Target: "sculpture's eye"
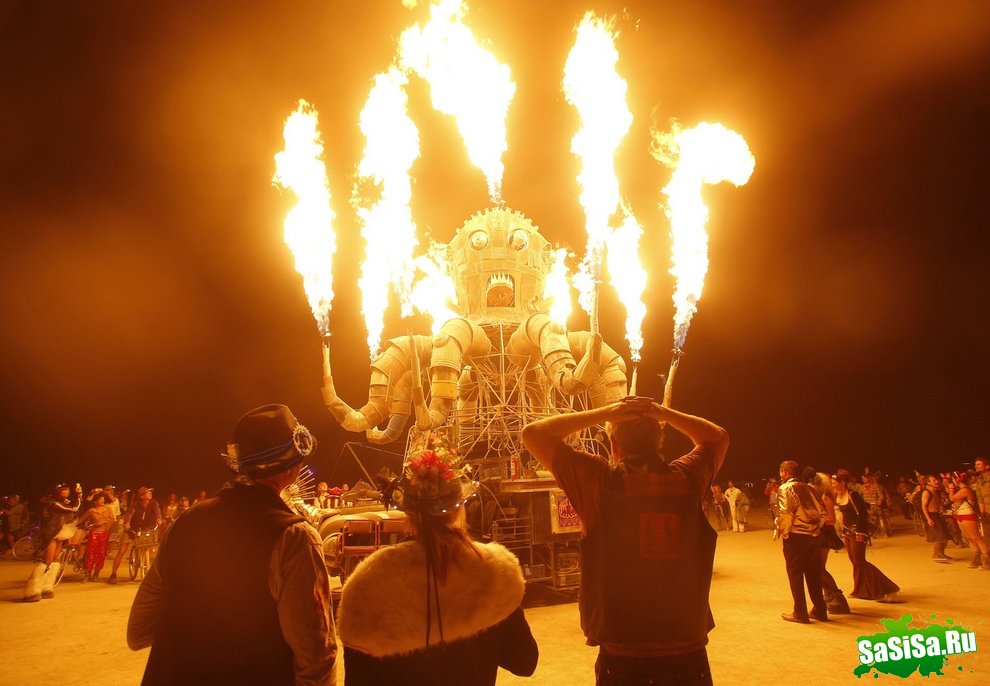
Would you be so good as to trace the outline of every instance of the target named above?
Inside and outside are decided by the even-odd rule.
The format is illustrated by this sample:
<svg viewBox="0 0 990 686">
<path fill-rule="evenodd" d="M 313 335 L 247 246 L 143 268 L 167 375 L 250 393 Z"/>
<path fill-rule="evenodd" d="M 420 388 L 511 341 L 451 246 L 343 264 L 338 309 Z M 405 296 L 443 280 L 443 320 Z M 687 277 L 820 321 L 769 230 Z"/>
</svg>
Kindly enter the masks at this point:
<svg viewBox="0 0 990 686">
<path fill-rule="evenodd" d="M 472 248 L 476 250 L 480 250 L 486 247 L 489 242 L 489 236 L 485 231 L 477 230 L 472 233 L 469 237 L 469 242 Z"/>
<path fill-rule="evenodd" d="M 508 238 L 508 246 L 517 251 L 525 250 L 529 245 L 529 237 L 528 232 L 524 229 L 518 228 L 511 231 Z"/>
</svg>

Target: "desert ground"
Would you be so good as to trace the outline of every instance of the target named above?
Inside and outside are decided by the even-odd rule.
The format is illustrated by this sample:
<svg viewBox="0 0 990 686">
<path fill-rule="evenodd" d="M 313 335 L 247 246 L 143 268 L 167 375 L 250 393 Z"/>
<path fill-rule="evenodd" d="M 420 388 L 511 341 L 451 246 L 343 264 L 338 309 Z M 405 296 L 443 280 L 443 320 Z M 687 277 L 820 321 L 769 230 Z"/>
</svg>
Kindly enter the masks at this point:
<svg viewBox="0 0 990 686">
<path fill-rule="evenodd" d="M 753 684 L 822 685 L 859 683 L 853 671 L 858 665 L 857 637 L 883 632 L 880 620 L 910 614 L 917 623 L 952 620 L 976 631 L 977 652 L 949 658 L 941 676 L 864 676 L 872 682 L 958 684 L 985 684 L 990 676 L 990 647 L 983 644 L 990 636 L 990 572 L 966 568 L 971 552 L 950 546 L 948 553 L 956 558 L 951 564 L 935 564 L 930 557 L 930 545 L 910 531 L 904 519 L 894 517 L 895 536 L 875 541 L 867 557 L 902 587 L 900 604 L 882 604 L 850 598 L 852 615 L 832 615 L 832 622 L 801 625 L 783 622 L 778 615 L 791 609 L 780 544 L 764 528 L 740 533 L 720 532 L 710 601 L 717 625 L 710 635 L 709 653 L 715 684 Z M 0 563 L 0 639 L 4 659 L 0 663 L 0 686 L 47 683 L 71 686 L 93 683 L 139 684 L 149 651 L 130 652 L 125 643 L 125 625 L 137 584 L 80 583 L 80 577 L 69 572 L 56 590 L 56 598 L 35 603 L 20 602 L 31 564 L 3 559 Z M 531 586 L 525 611 L 541 650 L 540 663 L 532 678 L 523 679 L 501 671 L 497 683 L 566 686 L 594 683 L 595 648 L 585 647 L 574 599 Z M 830 556 L 829 568 L 847 595 L 852 589 L 851 567 L 843 550 Z M 343 664 L 338 664 L 338 683 L 343 684 Z"/>
</svg>

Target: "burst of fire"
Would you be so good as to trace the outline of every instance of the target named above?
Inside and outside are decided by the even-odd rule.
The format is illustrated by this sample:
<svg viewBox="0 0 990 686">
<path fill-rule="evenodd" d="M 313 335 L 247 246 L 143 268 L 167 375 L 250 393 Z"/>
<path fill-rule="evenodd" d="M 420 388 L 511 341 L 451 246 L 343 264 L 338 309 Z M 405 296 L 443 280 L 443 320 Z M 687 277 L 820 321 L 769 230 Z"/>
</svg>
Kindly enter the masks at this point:
<svg viewBox="0 0 990 686">
<path fill-rule="evenodd" d="M 456 292 L 448 268 L 446 245 L 432 242 L 426 255 L 418 257 L 414 260 L 415 269 L 421 276 L 417 279 L 409 294 L 409 298 L 415 310 L 429 315 L 432 319 L 432 329 L 434 334 L 438 333 L 440 326 L 450 319 L 460 316 L 449 304 L 456 302 Z"/>
<path fill-rule="evenodd" d="M 455 117 L 472 162 L 484 172 L 492 201 L 500 202 L 506 135 L 506 113 L 515 91 L 508 69 L 481 47 L 464 23 L 464 0 L 434 0 L 429 23 L 406 30 L 399 41 L 398 65 L 377 76 L 359 120 L 366 142 L 352 201 L 368 248 L 360 282 L 370 353 L 377 354 L 390 288 L 395 288 L 405 317 L 416 311 L 432 316 L 434 333 L 449 318 L 459 316 L 444 244 L 431 243 L 425 255 L 413 257 L 418 242 L 411 212 L 411 167 L 419 155 L 419 133 L 408 114 L 407 80 L 415 72 L 430 84 L 434 108 Z M 563 86 L 567 100 L 577 109 L 583 125 L 572 141 L 572 151 L 580 160 L 580 201 L 586 214 L 587 253 L 572 283 L 579 289 L 581 306 L 592 316 L 592 330 L 597 332 L 597 297 L 606 255 L 611 281 L 627 311 L 626 329 L 633 365 L 633 388 L 641 350 L 646 275 L 637 251 L 643 230 L 622 199 L 615 170 L 615 155 L 633 120 L 625 100 L 627 84 L 616 72 L 618 57 L 612 25 L 588 12 L 576 30 L 576 40 L 565 65 Z M 673 240 L 671 273 L 675 276 L 675 354 L 664 397 L 668 405 L 671 383 L 708 268 L 706 223 L 709 213 L 701 197 L 702 186 L 728 180 L 738 186 L 747 183 L 756 162 L 742 137 L 720 125 L 704 123 L 692 129 L 653 134 L 653 155 L 675 170 L 664 191 Z M 332 298 L 333 214 L 315 111 L 303 100 L 285 123 L 285 150 L 276 156 L 275 182 L 293 191 L 299 200 L 285 219 L 285 233 L 321 333 L 329 335 L 328 321 Z M 554 250 L 543 296 L 550 305 L 550 318 L 565 326 L 571 307 L 565 249 Z"/>
<path fill-rule="evenodd" d="M 463 0 L 437 0 L 431 7 L 431 20 L 424 26 L 415 26 L 405 30 L 400 39 L 400 65 L 415 72 L 430 84 L 433 106 L 439 111 L 454 116 L 471 160 L 485 175 L 491 200 L 498 203 L 501 199 L 501 182 L 504 170 L 502 157 L 507 148 L 506 133 L 506 118 L 509 105 L 515 93 L 515 86 L 507 66 L 499 63 L 493 55 L 479 45 L 469 28 L 462 23 L 465 12 Z"/>
<path fill-rule="evenodd" d="M 319 133 L 317 112 L 304 100 L 300 100 L 296 111 L 287 118 L 283 130 L 285 149 L 275 155 L 275 170 L 273 182 L 292 191 L 297 197 L 297 203 L 287 214 L 284 224 L 284 239 L 294 256 L 296 270 L 302 276 L 306 295 L 321 335 L 329 336 L 329 315 L 333 299 L 332 278 L 332 260 L 336 247 L 333 227 L 334 213 L 330 205 L 330 195 L 326 170 L 323 160 L 323 144 Z"/>
<path fill-rule="evenodd" d="M 615 36 L 609 24 L 588 12 L 578 27 L 576 39 L 565 65 L 563 86 L 567 100 L 578 110 L 583 125 L 572 141 L 572 151 L 582 161 L 578 179 L 581 188 L 580 201 L 585 213 L 588 238 L 587 251 L 575 283 L 579 288 L 581 305 L 595 319 L 595 296 L 601 272 L 603 254 L 607 251 L 612 254 L 610 260 L 615 268 L 610 270 L 611 281 L 627 311 L 626 334 L 634 363 L 638 361 L 642 344 L 641 330 L 645 307 L 641 299 L 645 288 L 646 274 L 638 255 L 638 245 L 642 229 L 622 200 L 614 160 L 617 149 L 630 127 L 633 119 L 625 100 L 627 83 L 617 72 L 618 52 L 615 46 Z M 615 230 L 610 223 L 617 214 L 622 224 Z"/>
<path fill-rule="evenodd" d="M 551 266 L 546 277 L 543 298 L 550 302 L 549 315 L 551 319 L 565 328 L 571 313 L 571 301 L 566 260 L 568 252 L 566 248 L 558 248 L 550 253 Z"/>
<path fill-rule="evenodd" d="M 394 286 L 400 298 L 403 317 L 411 314 L 410 294 L 414 272 L 412 265 L 413 253 L 417 244 L 416 229 L 410 206 L 412 192 L 410 170 L 420 151 L 418 130 L 408 115 L 408 100 L 405 88 L 407 77 L 395 67 L 376 76 L 360 118 L 360 128 L 366 139 L 363 157 L 358 167 L 358 176 L 373 185 L 378 192 L 378 200 L 369 206 L 367 198 L 355 197 L 354 203 L 366 244 L 366 254 L 359 283 L 362 296 L 362 310 L 368 335 L 369 351 L 374 358 L 379 348 L 390 286 Z"/>
<path fill-rule="evenodd" d="M 647 275 L 638 255 L 639 241 L 644 231 L 633 216 L 627 216 L 624 222 L 607 240 L 607 251 L 610 279 L 626 309 L 626 336 L 630 349 L 630 357 L 635 366 L 641 359 L 641 352 L 643 345 L 642 326 L 646 313 L 646 306 L 641 298 L 646 288 Z"/>
<path fill-rule="evenodd" d="M 659 161 L 674 168 L 671 180 L 663 191 L 667 198 L 665 210 L 671 225 L 672 245 L 672 266 L 670 270 L 676 281 L 674 296 L 674 351 L 680 351 L 683 347 L 692 316 L 696 312 L 708 267 L 708 238 L 705 228 L 708 218 L 708 209 L 702 199 L 702 185 L 728 181 L 737 186 L 745 185 L 753 171 L 756 161 L 742 136 L 717 123 L 702 123 L 691 129 L 682 130 L 675 125 L 670 133 L 653 133 L 653 154 Z"/>
</svg>

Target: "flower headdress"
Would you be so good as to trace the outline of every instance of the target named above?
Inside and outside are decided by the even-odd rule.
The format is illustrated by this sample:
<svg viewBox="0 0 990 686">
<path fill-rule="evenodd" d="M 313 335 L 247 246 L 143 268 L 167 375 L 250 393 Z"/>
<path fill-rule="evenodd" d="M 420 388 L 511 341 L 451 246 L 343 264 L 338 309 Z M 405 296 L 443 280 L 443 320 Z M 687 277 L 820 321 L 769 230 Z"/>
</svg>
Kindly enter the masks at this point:
<svg viewBox="0 0 990 686">
<path fill-rule="evenodd" d="M 401 510 L 422 514 L 438 515 L 458 507 L 473 494 L 468 476 L 467 466 L 451 443 L 446 431 L 423 433 L 412 441 L 398 489 L 400 494 L 397 500 Z"/>
</svg>

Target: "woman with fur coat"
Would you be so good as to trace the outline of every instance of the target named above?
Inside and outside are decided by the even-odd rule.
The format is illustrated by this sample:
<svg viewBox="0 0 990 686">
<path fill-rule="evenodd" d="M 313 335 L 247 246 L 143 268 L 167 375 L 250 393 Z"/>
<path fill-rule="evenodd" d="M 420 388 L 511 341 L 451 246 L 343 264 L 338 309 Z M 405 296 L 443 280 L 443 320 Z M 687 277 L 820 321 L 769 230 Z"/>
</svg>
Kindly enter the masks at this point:
<svg viewBox="0 0 990 686">
<path fill-rule="evenodd" d="M 473 542 L 465 531 L 463 484 L 456 470 L 457 456 L 442 438 L 427 437 L 425 449 L 404 468 L 399 505 L 408 516 L 414 540 L 381 549 L 360 563 L 343 588 L 337 621 L 338 633 L 344 647 L 345 686 L 400 684 L 492 686 L 500 666 L 519 676 L 531 676 L 538 661 L 538 649 L 521 607 L 525 584 L 517 558 L 501 545 Z"/>
</svg>

